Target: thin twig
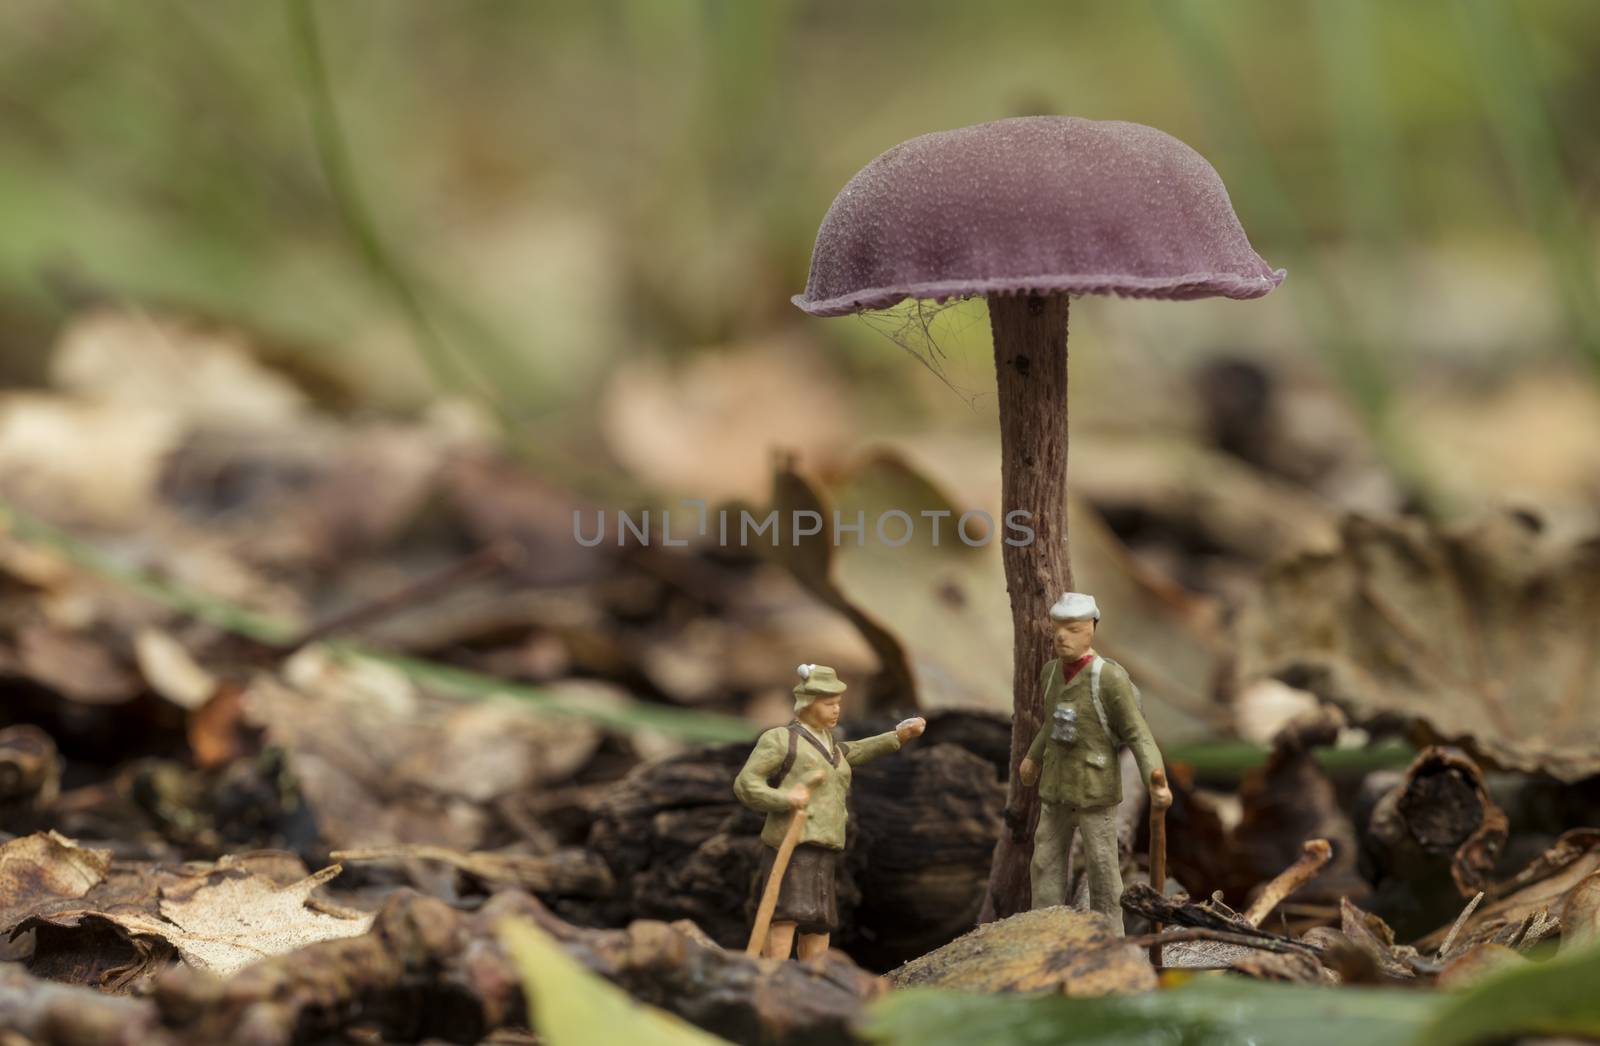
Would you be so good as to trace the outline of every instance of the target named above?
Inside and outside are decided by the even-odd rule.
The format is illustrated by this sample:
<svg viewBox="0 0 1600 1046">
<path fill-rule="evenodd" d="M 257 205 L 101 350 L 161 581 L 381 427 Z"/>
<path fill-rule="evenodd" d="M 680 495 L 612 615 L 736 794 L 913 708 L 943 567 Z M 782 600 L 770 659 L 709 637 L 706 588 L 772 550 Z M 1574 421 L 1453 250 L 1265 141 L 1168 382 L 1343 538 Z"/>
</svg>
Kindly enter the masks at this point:
<svg viewBox="0 0 1600 1046">
<path fill-rule="evenodd" d="M 1465 907 L 1458 917 L 1438 951 L 1437 956 L 1442 959 L 1448 954 L 1456 938 L 1472 914 L 1485 897 L 1485 892 L 1480 890 L 1476 895 Z"/>
<path fill-rule="evenodd" d="M 341 632 L 347 632 L 409 609 L 469 582 L 499 570 L 512 561 L 519 551 L 518 546 L 508 541 L 500 541 L 401 588 L 332 616 L 311 627 L 295 638 L 279 646 L 283 650 L 294 650 Z"/>
<path fill-rule="evenodd" d="M 1295 863 L 1268 882 L 1243 915 L 1244 920 L 1253 926 L 1259 927 L 1268 915 L 1285 899 L 1315 877 L 1331 858 L 1331 845 L 1327 839 L 1315 839 L 1304 842 L 1302 855 Z"/>
</svg>

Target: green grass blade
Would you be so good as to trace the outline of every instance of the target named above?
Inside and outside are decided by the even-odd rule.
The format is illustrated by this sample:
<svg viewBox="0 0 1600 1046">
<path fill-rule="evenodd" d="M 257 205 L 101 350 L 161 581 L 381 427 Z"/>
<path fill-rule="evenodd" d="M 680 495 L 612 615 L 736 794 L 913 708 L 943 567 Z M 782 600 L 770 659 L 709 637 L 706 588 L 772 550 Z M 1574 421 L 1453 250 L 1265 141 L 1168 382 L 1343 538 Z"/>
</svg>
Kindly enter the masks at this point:
<svg viewBox="0 0 1600 1046">
<path fill-rule="evenodd" d="M 1535 75 L 1527 29 L 1506 0 L 1464 0 L 1454 6 L 1462 36 L 1478 78 L 1485 111 L 1544 251 L 1572 336 L 1600 378 L 1600 289 L 1591 226 L 1577 203 L 1562 169 L 1557 131 Z"/>
<path fill-rule="evenodd" d="M 508 424 L 494 388 L 450 348 L 428 313 L 421 296 L 406 270 L 384 240 L 357 181 L 334 99 L 313 0 L 285 0 L 285 9 L 320 165 L 338 210 L 374 279 L 392 298 L 411 327 L 419 353 L 437 382 L 447 389 L 470 389 Z"/>
<path fill-rule="evenodd" d="M 515 699 L 548 714 L 581 719 L 621 733 L 649 730 L 691 742 L 714 743 L 752 739 L 757 730 L 751 723 L 737 717 L 630 700 L 598 707 L 563 698 L 541 688 L 515 683 L 457 667 L 381 652 L 351 644 L 329 644 L 336 654 L 371 659 L 396 668 L 416 682 L 432 690 L 463 698 L 484 699 L 500 697 Z"/>
</svg>

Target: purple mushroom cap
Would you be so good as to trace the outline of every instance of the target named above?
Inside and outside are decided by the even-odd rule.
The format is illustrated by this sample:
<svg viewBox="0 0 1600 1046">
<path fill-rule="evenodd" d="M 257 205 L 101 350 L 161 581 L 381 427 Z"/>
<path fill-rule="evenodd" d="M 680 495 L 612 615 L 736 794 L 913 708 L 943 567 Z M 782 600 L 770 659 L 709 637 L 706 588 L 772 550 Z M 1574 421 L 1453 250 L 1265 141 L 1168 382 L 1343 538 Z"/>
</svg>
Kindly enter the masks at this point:
<svg viewBox="0 0 1600 1046">
<path fill-rule="evenodd" d="M 974 295 L 1033 293 L 1103 294 L 1174 299 L 1218 296 L 1241 299 L 1263 297 L 1284 279 L 1251 248 L 1219 175 L 1197 151 L 1162 131 L 1140 124 L 1060 116 L 1007 119 L 913 138 L 881 154 L 853 177 L 831 205 L 816 238 L 806 291 L 792 301 L 813 315 L 831 316 L 888 307 L 908 297 L 943 300 Z"/>
</svg>

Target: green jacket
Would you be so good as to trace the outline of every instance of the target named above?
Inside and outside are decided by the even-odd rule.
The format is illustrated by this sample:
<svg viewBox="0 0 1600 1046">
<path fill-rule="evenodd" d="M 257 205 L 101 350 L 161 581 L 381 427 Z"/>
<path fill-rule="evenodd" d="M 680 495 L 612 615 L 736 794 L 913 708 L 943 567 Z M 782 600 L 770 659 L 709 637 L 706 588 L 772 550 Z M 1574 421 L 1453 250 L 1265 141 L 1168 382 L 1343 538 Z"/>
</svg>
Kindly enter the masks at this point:
<svg viewBox="0 0 1600 1046">
<path fill-rule="evenodd" d="M 1163 767 L 1161 755 L 1139 708 L 1136 691 L 1125 669 L 1114 661 L 1101 659 L 1099 694 L 1105 720 L 1096 711 L 1091 696 L 1094 663 L 1085 666 L 1066 684 L 1062 683 L 1059 659 L 1052 659 L 1042 669 L 1039 682 L 1044 692 L 1044 721 L 1026 756 L 1041 768 L 1038 791 L 1043 801 L 1088 808 L 1118 804 L 1123 796 L 1117 752 L 1121 744 L 1130 747 L 1146 782 L 1152 770 Z M 1051 738 L 1056 707 L 1075 709 L 1077 737 L 1071 744 Z"/>
<path fill-rule="evenodd" d="M 846 836 L 847 802 L 853 767 L 900 749 L 901 743 L 894 731 L 855 741 L 838 742 L 825 738 L 836 754 L 837 766 L 802 733 L 795 746 L 796 758 L 790 770 L 774 789 L 767 779 L 781 767 L 788 752 L 790 731 L 787 726 L 765 730 L 735 782 L 734 791 L 741 804 L 767 815 L 761 838 L 767 845 L 778 848 L 788 828 L 792 814 L 787 797 L 790 791 L 820 769 L 825 776 L 812 790 L 807 809 L 807 818 L 799 842 L 814 844 L 837 850 L 843 850 Z"/>
</svg>

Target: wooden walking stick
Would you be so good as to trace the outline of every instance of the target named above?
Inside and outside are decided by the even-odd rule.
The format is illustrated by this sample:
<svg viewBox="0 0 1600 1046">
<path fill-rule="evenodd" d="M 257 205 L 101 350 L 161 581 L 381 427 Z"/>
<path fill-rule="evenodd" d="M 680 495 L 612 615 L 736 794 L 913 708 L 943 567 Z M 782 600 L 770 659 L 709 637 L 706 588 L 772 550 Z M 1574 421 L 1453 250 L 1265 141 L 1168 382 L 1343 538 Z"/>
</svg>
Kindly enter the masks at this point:
<svg viewBox="0 0 1600 1046">
<path fill-rule="evenodd" d="M 808 810 L 804 806 L 793 812 L 789 825 L 777 851 L 769 877 L 761 897 L 746 950 L 747 956 L 758 957 L 764 948 L 773 914 L 779 897 L 783 877 L 803 830 Z M 823 779 L 825 773 L 819 769 L 802 783 L 809 794 Z"/>
<path fill-rule="evenodd" d="M 1164 896 L 1166 877 L 1166 854 L 1165 807 L 1158 804 L 1152 798 L 1149 819 L 1149 861 L 1150 883 L 1158 895 Z M 1163 788 L 1166 784 L 1164 769 L 1154 769 L 1151 774 L 1152 788 Z M 1161 945 L 1154 944 L 1150 946 L 1150 958 L 1154 967 L 1159 970 L 1162 965 Z M 1152 933 L 1160 933 L 1163 926 L 1158 922 L 1152 926 Z"/>
</svg>

